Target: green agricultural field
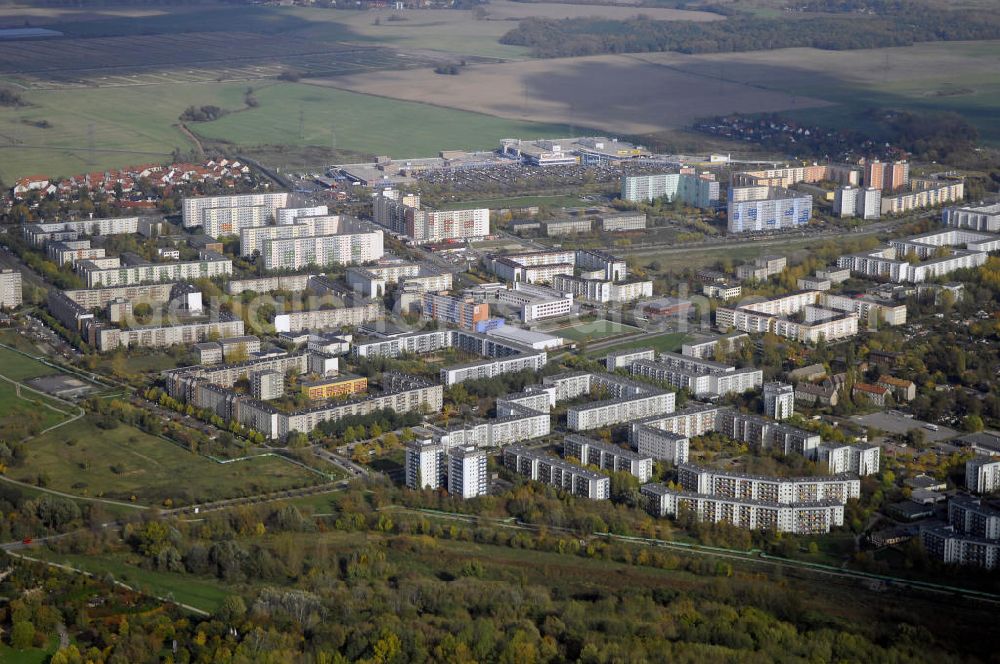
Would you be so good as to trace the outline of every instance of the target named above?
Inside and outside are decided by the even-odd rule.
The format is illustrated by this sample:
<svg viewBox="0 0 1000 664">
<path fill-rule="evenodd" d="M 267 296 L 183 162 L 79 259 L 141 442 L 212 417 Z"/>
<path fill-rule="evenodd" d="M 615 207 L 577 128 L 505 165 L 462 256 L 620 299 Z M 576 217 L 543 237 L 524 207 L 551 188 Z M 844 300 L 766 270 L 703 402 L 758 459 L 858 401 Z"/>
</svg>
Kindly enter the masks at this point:
<svg viewBox="0 0 1000 664">
<path fill-rule="evenodd" d="M 633 333 L 640 332 L 640 328 L 605 320 L 597 320 L 546 331 L 547 333 L 563 337 L 572 341 L 597 340 Z"/>
<path fill-rule="evenodd" d="M 432 156 L 444 149 L 472 149 L 493 148 L 505 135 L 528 138 L 569 134 L 569 127 L 507 120 L 482 114 L 446 109 L 425 104 L 401 101 L 329 88 L 302 84 L 276 84 L 256 90 L 259 107 L 224 116 L 217 120 L 191 126 L 201 136 L 242 146 L 277 144 L 296 146 L 322 146 L 371 154 L 386 154 L 398 157 Z"/>
<path fill-rule="evenodd" d="M 180 114 L 190 105 L 214 105 L 230 109 L 241 108 L 246 84 L 172 84 L 91 89 L 51 90 L 26 92 L 22 95 L 30 105 L 23 107 L 0 107 L 0 179 L 9 182 L 26 175 L 67 175 L 107 168 L 167 160 L 174 149 L 189 151 L 193 146 L 176 125 Z M 50 127 L 42 128 L 33 123 L 49 122 Z"/>
<path fill-rule="evenodd" d="M 32 440 L 28 448 L 28 458 L 23 464 L 7 471 L 10 476 L 21 481 L 34 482 L 40 477 L 45 478 L 47 488 L 77 495 L 128 501 L 135 497 L 135 502 L 148 505 L 160 505 L 168 498 L 178 505 L 263 493 L 315 484 L 320 478 L 314 473 L 277 457 L 261 457 L 222 465 L 187 451 L 166 440 L 147 434 L 123 423 L 110 430 L 98 428 L 89 416 Z"/>
</svg>

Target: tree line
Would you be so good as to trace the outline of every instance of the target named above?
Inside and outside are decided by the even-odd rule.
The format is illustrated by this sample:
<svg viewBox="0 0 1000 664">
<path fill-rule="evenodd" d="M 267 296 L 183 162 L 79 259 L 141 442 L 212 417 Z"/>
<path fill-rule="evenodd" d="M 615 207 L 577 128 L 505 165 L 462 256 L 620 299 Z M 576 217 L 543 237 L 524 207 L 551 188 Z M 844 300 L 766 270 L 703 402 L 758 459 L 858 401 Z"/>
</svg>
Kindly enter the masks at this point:
<svg viewBox="0 0 1000 664">
<path fill-rule="evenodd" d="M 741 15 L 715 22 L 656 21 L 644 16 L 622 21 L 593 18 L 560 19 L 526 18 L 499 40 L 503 44 L 529 47 L 537 57 L 566 57 L 614 53 L 675 51 L 689 54 L 755 51 L 799 47 L 808 47 L 829 50 L 843 50 L 909 46 L 919 42 L 992 40 L 1000 38 L 1000 18 L 994 14 L 961 10 L 927 10 L 898 15 L 864 18 L 819 17 L 796 20 Z"/>
</svg>

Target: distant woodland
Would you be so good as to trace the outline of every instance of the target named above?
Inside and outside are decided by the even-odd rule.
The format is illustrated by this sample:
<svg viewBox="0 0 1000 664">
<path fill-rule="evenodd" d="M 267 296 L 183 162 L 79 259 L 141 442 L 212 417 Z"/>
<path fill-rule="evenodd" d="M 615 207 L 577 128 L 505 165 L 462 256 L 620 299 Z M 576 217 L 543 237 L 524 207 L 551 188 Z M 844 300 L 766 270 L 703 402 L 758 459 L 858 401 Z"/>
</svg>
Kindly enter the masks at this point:
<svg viewBox="0 0 1000 664">
<path fill-rule="evenodd" d="M 538 57 L 566 57 L 613 53 L 674 51 L 689 54 L 752 51 L 797 47 L 809 47 L 830 50 L 843 50 L 907 46 L 920 42 L 943 41 L 968 41 L 1000 39 L 1000 16 L 961 10 L 929 10 L 865 18 L 820 17 L 807 19 L 765 18 L 740 15 L 716 22 L 654 21 L 642 16 L 624 21 L 593 18 L 563 19 L 528 18 L 500 39 L 503 44 L 530 47 Z"/>
</svg>

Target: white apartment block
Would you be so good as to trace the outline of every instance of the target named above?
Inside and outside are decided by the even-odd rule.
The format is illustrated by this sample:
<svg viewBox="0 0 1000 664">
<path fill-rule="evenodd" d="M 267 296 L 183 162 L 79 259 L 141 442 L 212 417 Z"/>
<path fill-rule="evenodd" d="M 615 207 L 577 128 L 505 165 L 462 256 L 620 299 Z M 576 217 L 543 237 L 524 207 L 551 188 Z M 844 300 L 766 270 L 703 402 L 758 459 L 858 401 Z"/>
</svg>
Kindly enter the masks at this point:
<svg viewBox="0 0 1000 664">
<path fill-rule="evenodd" d="M 629 302 L 653 296 L 652 281 L 637 281 L 618 283 L 597 279 L 587 279 L 576 277 L 571 274 L 555 274 L 551 279 L 553 288 L 564 293 L 570 293 L 576 297 L 601 303 L 614 302 Z"/>
<path fill-rule="evenodd" d="M 588 430 L 643 418 L 658 414 L 672 412 L 674 407 L 675 395 L 671 392 L 652 392 L 636 396 L 617 398 L 570 407 L 567 412 L 567 425 L 570 430 Z"/>
<path fill-rule="evenodd" d="M 840 184 L 857 186 L 861 181 L 861 169 L 857 166 L 845 164 L 814 164 L 806 166 L 798 166 L 738 172 L 732 174 L 732 184 L 737 187 L 754 185 L 761 186 L 787 187 L 799 183 L 816 183 L 822 181 L 832 181 Z"/>
<path fill-rule="evenodd" d="M 67 240 L 63 241 L 51 241 L 46 244 L 46 255 L 60 266 L 68 264 L 72 265 L 78 260 L 100 259 L 106 257 L 105 248 L 91 247 L 91 240 Z"/>
<path fill-rule="evenodd" d="M 964 181 L 947 182 L 943 184 L 939 181 L 928 181 L 914 180 L 911 184 L 917 187 L 923 186 L 927 188 L 916 188 L 911 191 L 889 196 L 883 196 L 881 203 L 881 214 L 899 214 L 917 209 L 942 205 L 950 202 L 959 201 L 964 198 Z"/>
<path fill-rule="evenodd" d="M 258 193 L 254 194 L 246 194 L 204 197 L 191 197 L 183 199 L 182 212 L 182 224 L 185 229 L 200 226 L 203 221 L 202 210 L 216 208 L 233 208 L 263 206 L 267 209 L 269 217 L 274 216 L 277 209 L 287 207 L 288 193 Z"/>
<path fill-rule="evenodd" d="M 302 274 L 304 275 L 291 275 L 234 280 L 226 281 L 226 292 L 231 295 L 238 295 L 244 292 L 250 291 L 258 293 L 265 293 L 275 291 L 301 292 L 307 289 L 310 281 L 314 275 Z"/>
<path fill-rule="evenodd" d="M 88 329 L 88 342 L 100 352 L 106 352 L 121 348 L 147 347 L 152 348 L 168 347 L 177 344 L 191 345 L 206 341 L 213 336 L 238 336 L 244 334 L 244 324 L 241 320 L 188 323 L 176 325 L 143 327 L 127 329 L 121 329 L 100 324 L 91 325 Z"/>
<path fill-rule="evenodd" d="M 119 258 L 110 258 L 76 261 L 76 270 L 84 279 L 88 288 L 127 286 L 170 281 L 187 281 L 203 278 L 210 278 L 232 274 L 232 261 L 220 254 L 202 250 L 199 260 L 182 262 L 146 263 L 134 265 L 122 265 Z"/>
<path fill-rule="evenodd" d="M 832 312 L 825 313 L 817 307 L 823 294 L 818 291 L 806 291 L 734 308 L 718 307 L 716 311 L 716 326 L 721 330 L 735 329 L 750 333 L 772 332 L 778 335 L 804 342 L 816 342 L 822 338 L 828 341 L 851 337 L 858 333 L 858 315 L 854 313 L 836 314 Z M 801 322 L 787 317 L 801 312 L 806 312 L 806 322 Z"/>
<path fill-rule="evenodd" d="M 768 503 L 789 504 L 827 500 L 835 501 L 843 505 L 850 499 L 860 497 L 860 481 L 857 477 L 845 474 L 828 476 L 802 477 L 767 477 L 705 468 L 691 464 L 683 464 L 678 467 L 678 482 L 686 491 L 719 497 L 757 500 Z"/>
<path fill-rule="evenodd" d="M 417 440 L 407 444 L 405 451 L 405 481 L 408 488 L 419 490 L 424 489 L 437 489 L 445 486 L 445 477 L 446 467 L 444 447 L 430 440 Z"/>
<path fill-rule="evenodd" d="M 565 294 L 553 289 L 523 282 L 515 282 L 512 289 L 497 291 L 497 300 L 502 304 L 506 304 L 520 308 L 520 317 L 523 322 L 527 323 L 548 318 L 563 316 L 570 314 L 573 309 L 573 294 Z"/>
<path fill-rule="evenodd" d="M 586 466 L 593 465 L 604 470 L 627 472 L 638 478 L 640 482 L 646 482 L 652 476 L 653 466 L 653 457 L 624 449 L 616 445 L 575 434 L 570 434 L 564 440 L 564 456 L 577 458 L 581 464 Z"/>
<path fill-rule="evenodd" d="M 775 231 L 798 227 L 807 224 L 811 217 L 813 200 L 811 195 L 797 193 L 784 189 L 769 187 L 730 188 L 729 193 L 727 232 L 732 233 Z"/>
<path fill-rule="evenodd" d="M 325 216 L 329 215 L 329 208 L 325 205 L 318 205 L 320 206 L 295 208 L 281 208 L 276 211 L 275 221 L 279 225 L 288 225 L 296 223 L 296 220 L 301 217 L 308 217 Z"/>
<path fill-rule="evenodd" d="M 9 309 L 17 307 L 23 303 L 22 286 L 22 276 L 20 272 L 12 269 L 2 269 L 0 272 L 0 308 Z"/>
<path fill-rule="evenodd" d="M 659 414 L 633 424 L 633 429 L 637 424 L 684 436 L 690 438 L 703 435 L 710 432 L 718 430 L 718 420 L 720 412 L 720 408 L 716 406 L 694 402 L 688 402 L 684 408 L 676 412 Z"/>
<path fill-rule="evenodd" d="M 989 570 L 997 569 L 1000 565 L 1000 540 L 982 538 L 958 533 L 954 527 L 943 527 L 934 529 L 921 529 L 920 534 L 923 545 L 929 555 L 946 564 L 951 564 L 978 567 Z"/>
<path fill-rule="evenodd" d="M 965 483 L 970 492 L 978 494 L 990 493 L 1000 489 L 1000 458 L 978 456 L 966 462 L 965 469 Z"/>
<path fill-rule="evenodd" d="M 227 236 L 238 235 L 242 228 L 266 225 L 271 219 L 272 211 L 269 207 L 261 205 L 230 207 L 210 207 L 201 209 L 201 225 L 207 237 L 218 238 Z"/>
<path fill-rule="evenodd" d="M 790 418 L 794 413 L 794 389 L 793 385 L 776 382 L 770 382 L 763 385 L 763 401 L 764 415 L 776 420 L 782 420 Z"/>
<path fill-rule="evenodd" d="M 697 397 L 735 393 L 740 393 L 759 387 L 763 381 L 762 370 L 751 368 L 737 369 L 733 366 L 673 353 L 661 353 L 657 361 L 641 360 L 631 363 L 630 370 L 632 374 L 666 382 L 680 389 L 686 388 Z"/>
<path fill-rule="evenodd" d="M 479 239 L 489 235 L 489 208 L 483 208 L 446 211 L 427 210 L 421 209 L 419 196 L 405 196 L 391 190 L 387 190 L 373 197 L 373 217 L 375 222 L 398 234 L 418 243 L 438 242 L 451 239 Z"/>
<path fill-rule="evenodd" d="M 891 241 L 889 246 L 879 250 L 842 256 L 838 260 L 838 266 L 865 277 L 884 278 L 896 283 L 920 283 L 962 269 L 979 267 L 986 262 L 989 252 L 1000 250 L 1000 236 L 958 229 L 949 229 Z M 936 257 L 940 248 L 965 245 L 964 249 L 950 249 L 947 255 Z M 914 264 L 905 259 L 910 252 L 923 260 Z"/>
<path fill-rule="evenodd" d="M 647 510 L 656 517 L 688 515 L 698 521 L 714 523 L 723 522 L 750 530 L 763 530 L 808 535 L 828 533 L 832 528 L 842 526 L 844 522 L 844 505 L 834 500 L 813 500 L 787 504 L 736 497 L 728 497 L 673 490 L 661 484 L 645 484 L 639 490 L 646 500 Z"/>
<path fill-rule="evenodd" d="M 666 197 L 670 200 L 701 208 L 710 208 L 720 202 L 720 186 L 713 175 L 706 173 L 701 174 L 687 173 L 662 173 L 660 174 L 627 176 L 622 179 L 621 192 L 622 200 L 636 202 L 647 202 Z"/>
<path fill-rule="evenodd" d="M 873 187 L 861 188 L 846 186 L 836 190 L 834 202 L 834 214 L 841 217 L 852 217 L 857 216 L 867 220 L 879 219 L 881 212 L 881 190 Z"/>
<path fill-rule="evenodd" d="M 294 312 L 276 315 L 274 322 L 276 332 L 295 332 L 303 330 L 310 330 L 314 331 L 334 329 L 345 327 L 357 327 L 365 323 L 380 319 L 385 315 L 380 303 L 375 302 L 356 306 L 342 307 L 325 310 L 314 310 Z"/>
<path fill-rule="evenodd" d="M 607 370 L 611 372 L 621 368 L 628 369 L 633 362 L 640 360 L 654 360 L 656 353 L 654 349 L 644 349 L 613 351 L 606 356 L 605 363 Z"/>
<path fill-rule="evenodd" d="M 104 218 L 64 222 L 27 224 L 23 227 L 25 239 L 35 246 L 40 246 L 51 240 L 75 240 L 82 236 L 129 234 L 137 233 L 139 229 L 139 217 L 130 217 Z"/>
<path fill-rule="evenodd" d="M 987 205 L 945 208 L 942 215 L 942 221 L 946 226 L 977 231 L 993 233 L 1000 233 L 1000 202 Z"/>
<path fill-rule="evenodd" d="M 448 450 L 447 455 L 447 487 L 450 495 L 466 499 L 487 495 L 489 490 L 489 483 L 487 469 L 487 455 L 485 451 L 478 450 L 474 447 L 456 447 Z"/>
<path fill-rule="evenodd" d="M 298 269 L 312 265 L 319 266 L 362 264 L 380 259 L 384 254 L 382 230 L 375 230 L 355 233 L 268 240 L 264 242 L 262 257 L 265 270 Z"/>
<path fill-rule="evenodd" d="M 815 449 L 816 459 L 825 470 L 832 474 L 852 473 L 861 476 L 878 474 L 880 466 L 880 450 L 877 446 L 869 445 L 843 445 L 831 443 L 823 443 Z"/>
<path fill-rule="evenodd" d="M 641 423 L 632 423 L 630 427 L 629 438 L 631 444 L 635 446 L 640 455 L 667 462 L 675 465 L 688 462 L 689 456 L 690 441 L 688 437 Z"/>
<path fill-rule="evenodd" d="M 557 458 L 516 445 L 504 447 L 502 459 L 505 467 L 532 480 L 559 487 L 573 495 L 595 500 L 607 500 L 610 495 L 610 480 L 608 476 L 580 467 Z"/>
<path fill-rule="evenodd" d="M 728 354 L 734 351 L 742 344 L 744 339 L 748 338 L 747 334 L 743 332 L 738 332 L 729 335 L 717 336 L 707 339 L 700 339 L 682 344 L 681 354 L 687 356 L 703 359 L 710 359 L 715 357 L 716 349 L 719 344 L 723 344 L 725 353 Z"/>
<path fill-rule="evenodd" d="M 855 296 L 829 294 L 822 296 L 822 305 L 832 310 L 857 313 L 859 320 L 866 321 L 870 327 L 881 323 L 892 326 L 905 324 L 907 320 L 907 312 L 906 305 L 880 300 L 869 295 Z"/>
<path fill-rule="evenodd" d="M 370 223 L 338 215 L 297 217 L 293 224 L 281 225 L 254 225 L 239 229 L 241 244 L 240 251 L 242 256 L 251 256 L 255 253 L 262 253 L 267 240 L 296 238 L 310 236 L 323 236 L 354 232 L 370 232 L 376 230 Z"/>
</svg>

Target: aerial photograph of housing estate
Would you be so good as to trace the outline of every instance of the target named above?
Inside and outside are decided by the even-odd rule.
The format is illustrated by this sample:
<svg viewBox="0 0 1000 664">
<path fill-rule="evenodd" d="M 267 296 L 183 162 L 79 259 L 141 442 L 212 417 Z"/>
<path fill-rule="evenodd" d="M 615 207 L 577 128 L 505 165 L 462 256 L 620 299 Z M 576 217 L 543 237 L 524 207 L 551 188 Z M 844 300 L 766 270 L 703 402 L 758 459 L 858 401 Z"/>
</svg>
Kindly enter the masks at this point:
<svg viewBox="0 0 1000 664">
<path fill-rule="evenodd" d="M 653 664 L 663 662 L 996 663 L 1000 604 L 1000 0 L 0 0 L 0 663 L 20 664 L 410 664 Z"/>
</svg>

